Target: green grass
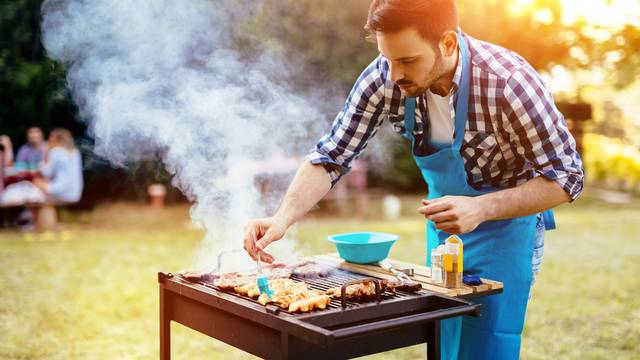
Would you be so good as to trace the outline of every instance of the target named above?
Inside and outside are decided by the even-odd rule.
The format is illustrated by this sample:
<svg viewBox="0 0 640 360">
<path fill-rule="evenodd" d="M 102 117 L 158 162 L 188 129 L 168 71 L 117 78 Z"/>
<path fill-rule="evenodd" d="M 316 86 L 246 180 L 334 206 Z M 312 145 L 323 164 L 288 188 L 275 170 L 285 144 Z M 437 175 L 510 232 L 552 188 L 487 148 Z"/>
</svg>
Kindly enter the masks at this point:
<svg viewBox="0 0 640 360">
<path fill-rule="evenodd" d="M 139 205 L 118 204 L 102 207 L 93 212 L 76 215 L 64 214 L 65 230 L 57 233 L 29 234 L 5 230 L 0 234 L 0 359 L 145 359 L 158 357 L 158 304 L 157 271 L 175 271 L 190 267 L 204 233 L 191 227 L 186 206 L 179 206 L 157 211 Z M 593 359 L 608 358 L 640 358 L 640 292 L 640 200 L 627 205 L 609 205 L 587 196 L 574 204 L 562 206 L 557 212 L 558 230 L 548 233 L 545 260 L 536 284 L 529 308 L 522 353 L 524 359 L 571 358 Z M 365 229 L 398 233 L 403 236 L 392 251 L 392 257 L 422 263 L 424 256 L 423 221 L 412 213 L 417 204 L 413 198 L 405 200 L 405 213 L 401 220 L 393 222 L 383 220 L 376 214 L 379 204 L 373 204 L 367 217 L 360 219 L 316 215 L 302 222 L 290 235 L 298 239 L 298 253 L 305 255 L 335 251 L 324 239 L 326 234 Z M 182 326 L 172 324 L 172 346 L 175 359 L 243 359 L 251 356 Z M 424 346 L 415 346 L 370 358 L 424 358 Z"/>
</svg>

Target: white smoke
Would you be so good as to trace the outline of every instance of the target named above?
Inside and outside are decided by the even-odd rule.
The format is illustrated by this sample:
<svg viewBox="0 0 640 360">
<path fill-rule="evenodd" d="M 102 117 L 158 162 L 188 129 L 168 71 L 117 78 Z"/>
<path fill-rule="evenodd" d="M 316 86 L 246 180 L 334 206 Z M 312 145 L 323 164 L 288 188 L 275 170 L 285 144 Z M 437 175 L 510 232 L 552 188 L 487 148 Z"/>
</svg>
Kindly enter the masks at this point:
<svg viewBox="0 0 640 360">
<path fill-rule="evenodd" d="M 90 135 L 95 139 L 95 153 L 120 166 L 159 153 L 169 172 L 174 175 L 173 182 L 194 204 L 190 212 L 194 223 L 207 227 L 207 236 L 198 266 L 212 265 L 219 250 L 241 249 L 242 226 L 248 219 L 267 215 L 255 182 L 263 160 L 281 152 L 301 155 L 309 149 L 326 124 L 309 101 L 292 93 L 286 86 L 287 76 L 282 62 L 260 49 L 253 49 L 252 62 L 245 61 L 234 47 L 232 35 L 260 6 L 259 1 L 155 0 L 46 0 L 42 7 L 43 42 L 50 56 L 66 65 L 68 86 L 82 118 L 88 125 Z M 249 260 L 248 255 L 235 258 Z"/>
</svg>

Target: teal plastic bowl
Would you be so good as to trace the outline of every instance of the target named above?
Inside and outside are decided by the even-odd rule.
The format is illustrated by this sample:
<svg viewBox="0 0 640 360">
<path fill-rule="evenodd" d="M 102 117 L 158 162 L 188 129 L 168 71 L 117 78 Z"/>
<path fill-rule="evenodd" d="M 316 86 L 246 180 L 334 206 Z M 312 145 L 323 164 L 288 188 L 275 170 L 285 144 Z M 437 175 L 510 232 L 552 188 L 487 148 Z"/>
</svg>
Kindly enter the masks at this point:
<svg viewBox="0 0 640 360">
<path fill-rule="evenodd" d="M 347 261 L 352 263 L 363 264 L 373 263 L 383 260 L 388 257 L 389 252 L 393 244 L 399 239 L 399 235 L 374 232 L 356 232 L 352 233 L 334 235 L 328 236 L 329 241 L 335 244 L 340 257 Z"/>
</svg>

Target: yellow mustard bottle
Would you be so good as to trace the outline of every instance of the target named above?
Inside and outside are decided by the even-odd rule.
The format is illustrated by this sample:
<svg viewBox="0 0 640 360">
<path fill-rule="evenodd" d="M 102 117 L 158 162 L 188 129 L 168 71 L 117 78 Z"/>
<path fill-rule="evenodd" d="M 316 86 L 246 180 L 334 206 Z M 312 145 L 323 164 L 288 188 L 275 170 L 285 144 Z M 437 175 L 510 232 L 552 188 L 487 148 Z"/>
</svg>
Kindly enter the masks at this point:
<svg viewBox="0 0 640 360">
<path fill-rule="evenodd" d="M 446 288 L 460 288 L 462 285 L 463 261 L 463 245 L 462 241 L 459 237 L 452 235 L 445 241 L 445 254 L 443 255 L 444 275 L 444 283 Z"/>
</svg>

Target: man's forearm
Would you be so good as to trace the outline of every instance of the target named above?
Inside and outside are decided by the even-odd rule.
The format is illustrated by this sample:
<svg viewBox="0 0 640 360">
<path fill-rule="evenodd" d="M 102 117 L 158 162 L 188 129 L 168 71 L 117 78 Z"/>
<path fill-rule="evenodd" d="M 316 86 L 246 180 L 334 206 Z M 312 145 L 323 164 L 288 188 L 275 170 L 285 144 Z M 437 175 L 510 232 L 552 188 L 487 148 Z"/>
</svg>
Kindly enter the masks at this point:
<svg viewBox="0 0 640 360">
<path fill-rule="evenodd" d="M 288 227 L 300 219 L 330 191 L 331 187 L 331 181 L 326 171 L 322 165 L 313 165 L 306 159 L 298 170 L 284 197 L 284 198 L 274 217 L 280 220 Z"/>
<path fill-rule="evenodd" d="M 539 176 L 511 189 L 507 189 L 479 196 L 477 199 L 482 205 L 483 216 L 484 220 L 494 220 L 507 219 L 535 214 L 569 201 L 570 197 L 557 183 L 541 176 Z"/>
</svg>

